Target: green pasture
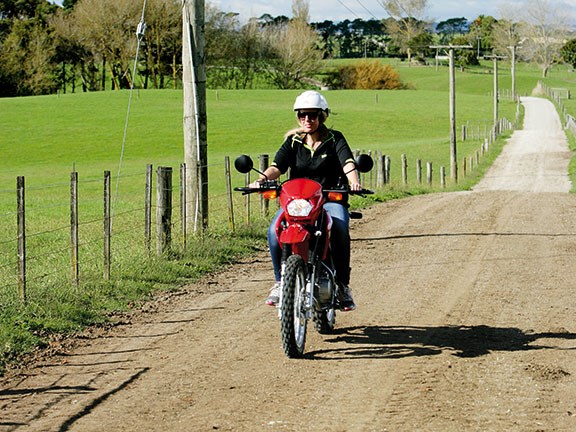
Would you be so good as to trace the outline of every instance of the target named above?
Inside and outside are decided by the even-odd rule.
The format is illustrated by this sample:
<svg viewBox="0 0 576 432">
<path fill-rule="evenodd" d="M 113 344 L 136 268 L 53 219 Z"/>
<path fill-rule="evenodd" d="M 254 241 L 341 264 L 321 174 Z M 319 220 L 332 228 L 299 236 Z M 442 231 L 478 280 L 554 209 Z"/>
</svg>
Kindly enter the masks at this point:
<svg viewBox="0 0 576 432">
<path fill-rule="evenodd" d="M 74 331 L 88 324 L 107 321 L 109 312 L 133 306 L 157 289 L 172 289 L 243 254 L 265 247 L 263 231 L 266 219 L 259 214 L 258 201 L 252 212 L 253 226 L 245 227 L 244 198 L 235 193 L 236 232 L 230 233 L 223 160 L 246 152 L 255 158 L 264 153 L 273 156 L 287 130 L 297 125 L 291 106 L 298 90 L 211 90 L 207 91 L 210 231 L 205 237 L 190 239 L 186 251 L 181 246 L 178 183 L 178 169 L 183 160 L 182 91 L 150 90 L 133 92 L 124 151 L 122 147 L 130 93 L 126 91 L 0 99 L 0 371 L 4 363 L 14 361 L 20 353 L 42 345 L 53 332 Z M 391 156 L 392 181 L 373 198 L 380 201 L 395 196 L 440 191 L 438 172 L 441 166 L 447 167 L 447 190 L 470 189 L 499 152 L 504 140 L 496 141 L 474 170 L 456 184 L 450 183 L 448 68 L 429 66 L 410 67 L 398 61 L 395 66 L 410 89 L 395 91 L 325 91 L 332 112 L 327 125 L 343 131 L 352 148 Z M 457 98 L 456 103 L 458 163 L 478 153 L 484 140 L 480 136 L 491 129 L 493 116 L 493 76 L 489 64 L 456 73 Z M 174 167 L 173 252 L 159 259 L 145 248 L 143 233 L 144 178 L 146 165 Z M 27 306 L 22 305 L 17 294 L 16 231 L 16 176 L 26 176 L 27 243 L 29 288 Z M 69 217 L 70 171 L 79 172 L 80 246 L 80 286 L 70 285 Z M 111 171 L 114 208 L 111 281 L 102 281 L 102 179 L 104 170 Z M 540 76 L 536 69 L 519 66 L 517 83 L 520 94 L 530 94 Z M 416 183 L 415 159 L 433 163 L 435 175 L 432 187 Z M 499 116 L 515 121 L 518 107 L 511 99 L 500 97 Z M 568 71 L 559 71 L 552 76 L 550 85 L 574 86 Z M 500 69 L 500 89 L 510 88 L 510 73 L 503 62 Z M 408 160 L 408 185 L 402 185 L 400 163 L 402 153 Z M 461 125 L 466 125 L 474 137 L 461 141 Z M 232 186 L 242 185 L 245 177 L 233 172 Z M 364 205 L 367 201 L 355 200 L 355 205 Z"/>
</svg>

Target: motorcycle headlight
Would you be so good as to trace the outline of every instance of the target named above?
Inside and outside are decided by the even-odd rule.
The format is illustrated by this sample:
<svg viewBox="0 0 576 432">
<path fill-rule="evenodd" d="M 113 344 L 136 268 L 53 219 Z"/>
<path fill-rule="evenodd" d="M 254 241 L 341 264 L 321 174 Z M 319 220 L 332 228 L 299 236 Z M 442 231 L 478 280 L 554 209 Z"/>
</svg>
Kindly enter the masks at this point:
<svg viewBox="0 0 576 432">
<path fill-rule="evenodd" d="M 304 199 L 293 199 L 287 206 L 287 211 L 290 216 L 305 217 L 309 215 L 313 208 L 312 204 L 308 201 Z"/>
</svg>

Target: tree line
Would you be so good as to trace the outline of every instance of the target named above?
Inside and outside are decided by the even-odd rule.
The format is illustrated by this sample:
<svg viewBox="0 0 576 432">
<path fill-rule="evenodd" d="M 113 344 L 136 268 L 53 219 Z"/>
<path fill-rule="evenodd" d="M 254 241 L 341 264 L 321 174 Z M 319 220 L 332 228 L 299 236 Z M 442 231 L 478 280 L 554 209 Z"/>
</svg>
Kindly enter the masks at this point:
<svg viewBox="0 0 576 432">
<path fill-rule="evenodd" d="M 445 45 L 467 45 L 474 49 L 458 50 L 456 59 L 461 67 L 476 64 L 484 54 L 509 56 L 512 48 L 518 59 L 537 62 L 545 77 L 554 63 L 564 60 L 576 65 L 576 42 L 571 39 L 566 14 L 549 0 L 526 0 L 525 14 L 521 19 L 516 11 L 510 19 L 482 15 L 470 22 L 463 16 L 432 24 L 424 16 L 428 0 L 381 0 L 388 17 L 381 19 L 310 22 L 308 0 L 292 0 L 292 17 L 263 15 L 242 24 L 237 13 L 224 11 L 207 3 L 205 24 L 207 85 L 213 88 L 298 88 L 320 83 L 317 79 L 324 58 L 366 58 L 399 57 L 411 64 L 432 58 L 438 53 L 430 46 Z M 61 7 L 44 0 L 0 0 L 0 97 L 16 96 L 129 88 L 133 85 L 143 88 L 177 88 L 181 85 L 182 5 L 181 0 L 147 0 L 144 16 L 147 30 L 140 35 L 141 55 L 138 60 L 136 78 L 131 75 L 138 40 L 135 33 L 142 14 L 142 3 L 131 0 L 64 0 Z"/>
</svg>

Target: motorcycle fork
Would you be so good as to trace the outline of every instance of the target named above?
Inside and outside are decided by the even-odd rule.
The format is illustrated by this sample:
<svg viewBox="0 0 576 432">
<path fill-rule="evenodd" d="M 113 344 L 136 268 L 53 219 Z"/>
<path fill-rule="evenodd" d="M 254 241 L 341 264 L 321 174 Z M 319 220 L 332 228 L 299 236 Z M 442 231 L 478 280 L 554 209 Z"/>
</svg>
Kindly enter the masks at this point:
<svg viewBox="0 0 576 432">
<path fill-rule="evenodd" d="M 320 304 L 318 300 L 314 296 L 314 289 L 320 274 L 320 271 L 323 265 L 322 258 L 324 254 L 323 246 L 325 241 L 324 224 L 325 224 L 324 213 L 322 215 L 313 229 L 312 234 L 312 238 L 310 242 L 309 263 L 308 264 L 309 274 L 307 282 L 307 310 L 306 310 L 308 319 L 312 317 L 312 313 L 314 309 L 318 309 Z"/>
<path fill-rule="evenodd" d="M 302 305 L 302 312 L 307 320 L 312 318 L 312 314 L 314 307 L 314 287 L 317 275 L 315 262 L 317 261 L 316 255 L 317 237 L 311 242 L 309 254 L 309 260 L 306 264 L 306 275 L 304 295 L 304 301 Z M 292 248 L 290 244 L 284 244 L 282 248 L 281 267 L 281 286 L 278 307 L 278 315 L 281 320 L 282 313 L 281 309 L 283 293 L 283 285 L 285 270 L 285 262 L 292 253 Z"/>
<path fill-rule="evenodd" d="M 281 308 L 283 297 L 283 293 L 285 273 L 286 259 L 291 255 L 292 251 L 290 244 L 282 244 L 281 267 L 281 282 L 279 296 L 279 300 L 277 305 L 278 313 L 278 318 L 281 319 L 282 317 L 282 312 Z"/>
</svg>

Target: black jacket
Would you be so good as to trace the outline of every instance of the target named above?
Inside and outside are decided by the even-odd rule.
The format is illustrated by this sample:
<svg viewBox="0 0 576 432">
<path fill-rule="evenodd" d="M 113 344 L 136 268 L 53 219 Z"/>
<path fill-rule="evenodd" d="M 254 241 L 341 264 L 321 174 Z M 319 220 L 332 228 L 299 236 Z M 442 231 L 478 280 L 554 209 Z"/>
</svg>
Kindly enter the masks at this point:
<svg viewBox="0 0 576 432">
<path fill-rule="evenodd" d="M 339 183 L 348 184 L 347 179 L 342 167 L 349 162 L 354 162 L 353 154 L 345 138 L 341 132 L 322 126 L 322 141 L 319 147 L 314 151 L 309 145 L 305 144 L 305 135 L 292 135 L 287 138 L 276 154 L 272 165 L 277 167 L 284 174 L 290 167 L 290 178 L 307 178 L 317 181 L 325 188 L 336 187 Z"/>
</svg>

